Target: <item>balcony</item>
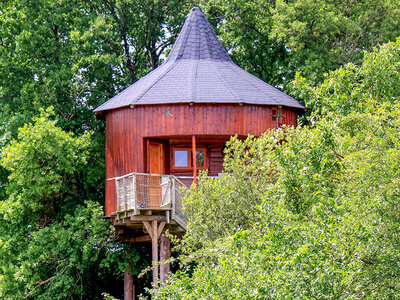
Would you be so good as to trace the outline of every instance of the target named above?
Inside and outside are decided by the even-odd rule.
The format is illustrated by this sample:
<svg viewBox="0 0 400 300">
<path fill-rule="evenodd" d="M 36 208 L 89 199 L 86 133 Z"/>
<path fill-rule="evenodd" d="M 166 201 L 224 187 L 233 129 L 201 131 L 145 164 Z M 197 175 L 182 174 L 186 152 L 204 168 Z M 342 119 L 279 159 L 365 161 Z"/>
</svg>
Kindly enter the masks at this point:
<svg viewBox="0 0 400 300">
<path fill-rule="evenodd" d="M 117 212 L 112 215 L 114 221 L 119 225 L 127 225 L 135 223 L 135 221 L 140 222 L 146 219 L 152 219 L 165 220 L 166 223 L 172 225 L 176 224 L 185 231 L 188 218 L 182 212 L 182 200 L 181 193 L 182 189 L 187 189 L 187 185 L 182 182 L 183 181 L 187 184 L 192 181 L 190 178 L 181 178 L 182 181 L 177 177 L 172 175 L 146 174 L 144 173 L 130 173 L 119 177 L 111 178 L 116 181 L 117 203 Z"/>
</svg>

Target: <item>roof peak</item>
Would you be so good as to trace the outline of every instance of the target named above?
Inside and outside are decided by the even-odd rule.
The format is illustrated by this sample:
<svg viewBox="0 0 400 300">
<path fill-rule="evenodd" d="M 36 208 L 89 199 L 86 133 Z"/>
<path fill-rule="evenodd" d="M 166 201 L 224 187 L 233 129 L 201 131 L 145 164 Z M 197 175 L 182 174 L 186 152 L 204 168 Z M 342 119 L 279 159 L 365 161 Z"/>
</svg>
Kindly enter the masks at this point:
<svg viewBox="0 0 400 300">
<path fill-rule="evenodd" d="M 163 64 L 105 103 L 95 109 L 95 112 L 101 112 L 113 109 L 135 105 L 171 104 L 176 103 L 244 103 L 258 105 L 281 105 L 298 109 L 304 109 L 304 106 L 291 97 L 250 74 L 233 63 L 227 52 L 223 47 L 205 16 L 199 7 L 193 7 L 190 12 L 178 37 L 167 59 Z"/>
<path fill-rule="evenodd" d="M 229 55 L 222 45 L 204 14 L 199 7 L 193 7 L 190 12 L 174 45 L 166 61 L 166 62 L 177 61 L 182 59 L 195 60 L 229 61 L 231 62 Z"/>
</svg>

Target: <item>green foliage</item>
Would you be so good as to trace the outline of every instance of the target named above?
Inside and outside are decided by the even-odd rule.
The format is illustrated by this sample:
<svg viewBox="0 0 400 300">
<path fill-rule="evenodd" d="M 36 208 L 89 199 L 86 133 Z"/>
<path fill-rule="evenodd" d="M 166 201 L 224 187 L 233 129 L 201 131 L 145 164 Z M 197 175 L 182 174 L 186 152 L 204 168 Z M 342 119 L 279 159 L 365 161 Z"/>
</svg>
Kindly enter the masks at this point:
<svg viewBox="0 0 400 300">
<path fill-rule="evenodd" d="M 57 222 L 37 230 L 30 229 L 25 236 L 19 234 L 15 237 L 4 240 L 1 249 L 2 257 L 2 270 L 0 294 L 3 298 L 12 299 L 30 298 L 39 299 L 48 299 L 50 294 L 52 299 L 81 298 L 94 298 L 102 292 L 106 274 L 111 270 L 122 266 L 114 265 L 120 260 L 122 265 L 121 251 L 115 248 L 114 242 L 108 238 L 111 230 L 109 223 L 101 218 L 103 211 L 99 205 L 89 201 L 85 206 L 77 206 L 73 215 L 66 214 L 63 222 Z M 19 247 L 10 253 L 9 249 L 15 247 Z M 7 265 L 3 259 L 8 258 Z"/>
<path fill-rule="evenodd" d="M 71 198 L 75 193 L 74 187 L 79 183 L 76 174 L 85 166 L 90 135 L 87 134 L 77 138 L 71 133 L 66 133 L 56 126 L 55 121 L 48 120 L 49 114 L 42 113 L 41 117 L 34 119 L 35 124 L 29 124 L 20 129 L 17 140 L 13 140 L 8 146 L 3 149 L 2 166 L 10 172 L 9 178 L 10 182 L 8 189 L 9 199 L 2 203 L 3 207 L 8 207 L 12 216 L 17 209 L 20 216 L 24 210 L 24 215 L 34 221 L 42 216 L 43 210 L 50 219 L 54 219 L 57 215 L 67 204 L 72 205 Z"/>
<path fill-rule="evenodd" d="M 299 68 L 309 79 L 321 79 L 321 75 L 328 70 L 333 70 L 348 62 L 359 63 L 362 59 L 363 51 L 371 51 L 377 44 L 392 41 L 399 35 L 399 1 L 395 0 L 381 1 L 372 0 L 364 1 L 349 1 L 341 2 L 320 0 L 316 1 L 302 0 L 294 0 L 292 1 L 277 1 L 273 17 L 274 23 L 271 33 L 278 40 L 284 42 L 287 47 L 296 52 Z"/>
<path fill-rule="evenodd" d="M 309 96 L 314 94 L 323 108 L 314 119 L 313 126 L 273 130 L 256 139 L 250 137 L 244 141 L 233 139 L 229 144 L 225 161 L 225 173 L 221 178 L 213 179 L 202 178 L 198 187 L 193 186 L 187 197 L 187 206 L 194 215 L 189 221 L 188 237 L 183 239 L 183 249 L 198 250 L 179 259 L 185 263 L 192 262 L 171 277 L 168 284 L 151 291 L 153 299 L 279 299 L 306 298 L 331 299 L 335 298 L 366 299 L 394 299 L 400 297 L 399 267 L 400 189 L 400 105 L 398 89 L 393 83 L 397 80 L 399 66 L 398 45 L 397 41 L 384 46 L 365 56 L 363 64 L 358 68 L 348 65 L 355 72 L 332 71 L 320 86 L 315 88 L 301 81 Z M 253 190 L 230 185 L 230 182 L 258 183 Z M 201 205 L 209 197 L 219 203 L 228 200 L 221 207 Z M 249 213 L 249 223 L 243 225 L 245 208 Z M 255 207 L 250 207 L 254 194 L 259 198 Z M 358 97 L 352 102 L 349 84 Z M 346 98 L 349 102 L 347 110 L 336 110 L 340 106 L 346 104 Z M 321 93 L 322 87 L 329 92 L 329 97 Z M 201 218 L 198 213 L 204 214 L 212 219 Z M 390 80 L 382 74 L 391 74 Z M 379 86 L 386 86 L 379 92 Z"/>
</svg>

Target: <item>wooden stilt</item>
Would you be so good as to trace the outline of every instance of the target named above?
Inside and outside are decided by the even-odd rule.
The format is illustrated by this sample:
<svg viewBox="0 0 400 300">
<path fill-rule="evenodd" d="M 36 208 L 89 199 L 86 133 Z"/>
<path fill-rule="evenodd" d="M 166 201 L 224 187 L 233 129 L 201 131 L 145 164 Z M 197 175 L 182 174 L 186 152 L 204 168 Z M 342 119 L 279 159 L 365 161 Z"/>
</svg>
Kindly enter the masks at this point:
<svg viewBox="0 0 400 300">
<path fill-rule="evenodd" d="M 152 244 L 152 253 L 153 275 L 153 285 L 157 285 L 159 280 L 158 276 L 159 276 L 158 252 L 158 240 L 166 224 L 166 222 L 160 222 L 160 224 L 158 227 L 157 220 L 153 220 L 152 225 L 147 221 L 143 221 L 143 223 L 147 231 L 151 238 Z"/>
<path fill-rule="evenodd" d="M 130 271 L 129 267 L 127 267 L 124 274 L 124 300 L 134 300 L 135 296 L 134 293 L 133 276 Z"/>
<path fill-rule="evenodd" d="M 197 186 L 197 167 L 196 150 L 196 138 L 194 134 L 192 137 L 192 158 L 193 172 L 194 182 Z"/>
<path fill-rule="evenodd" d="M 153 220 L 152 229 L 152 235 L 151 233 L 152 239 L 152 251 L 153 271 L 153 283 L 155 286 L 158 282 L 158 273 L 159 275 L 158 268 L 159 268 L 158 263 L 158 231 L 157 220 Z"/>
<path fill-rule="evenodd" d="M 163 263 L 166 261 L 170 258 L 171 253 L 170 248 L 170 243 L 171 241 L 169 237 L 168 237 L 164 234 L 162 234 L 160 238 L 160 259 L 161 263 L 160 268 L 160 279 L 161 283 L 165 283 L 167 279 L 168 275 L 170 271 L 170 263 Z"/>
</svg>

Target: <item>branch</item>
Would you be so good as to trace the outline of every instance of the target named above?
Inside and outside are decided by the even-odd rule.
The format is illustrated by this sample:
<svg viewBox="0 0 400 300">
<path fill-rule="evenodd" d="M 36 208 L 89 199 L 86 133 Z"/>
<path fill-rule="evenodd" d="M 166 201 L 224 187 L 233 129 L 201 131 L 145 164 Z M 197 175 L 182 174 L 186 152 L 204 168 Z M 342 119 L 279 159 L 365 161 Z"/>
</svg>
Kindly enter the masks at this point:
<svg viewBox="0 0 400 300">
<path fill-rule="evenodd" d="M 172 39 L 167 40 L 166 42 L 162 43 L 155 49 L 158 56 L 169 46 L 173 44 L 171 40 Z M 176 37 L 176 34 L 173 36 Z"/>
<path fill-rule="evenodd" d="M 344 156 L 340 155 L 342 154 L 337 153 L 335 149 L 333 149 L 333 151 L 337 158 L 344 159 Z"/>
<path fill-rule="evenodd" d="M 37 284 L 24 298 L 27 298 L 31 297 L 32 293 L 37 289 L 43 285 L 47 283 L 55 278 L 60 275 L 64 273 L 69 266 L 68 264 L 61 272 L 61 273 L 55 275 Z"/>
<path fill-rule="evenodd" d="M 125 55 L 126 57 L 126 66 L 128 69 L 129 70 L 132 82 L 133 84 L 137 80 L 135 72 L 134 67 L 131 62 L 128 42 L 125 34 L 121 37 L 123 38 Z"/>
</svg>

